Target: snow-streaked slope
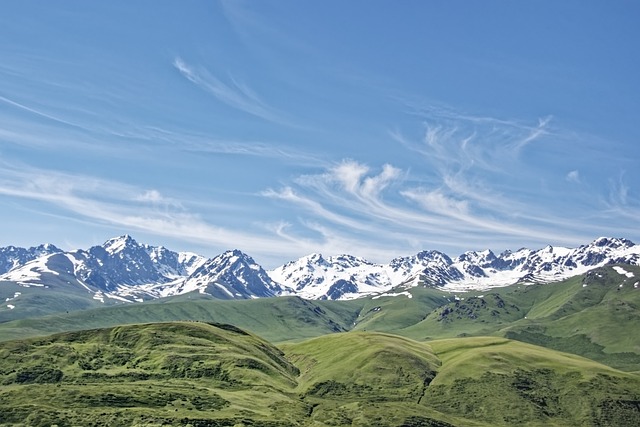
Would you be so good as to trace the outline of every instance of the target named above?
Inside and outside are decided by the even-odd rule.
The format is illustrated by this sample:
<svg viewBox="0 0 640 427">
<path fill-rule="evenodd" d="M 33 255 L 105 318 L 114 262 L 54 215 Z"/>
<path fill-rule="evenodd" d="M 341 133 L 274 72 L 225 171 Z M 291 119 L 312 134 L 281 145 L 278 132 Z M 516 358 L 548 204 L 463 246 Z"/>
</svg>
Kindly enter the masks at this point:
<svg viewBox="0 0 640 427">
<path fill-rule="evenodd" d="M 44 286 L 42 279 L 45 274 L 59 275 L 59 272 L 49 269 L 47 265 L 50 255 L 46 255 L 28 262 L 19 268 L 14 269 L 0 277 L 3 280 L 16 282 L 21 285 L 26 286 Z"/>
<path fill-rule="evenodd" d="M 36 247 L 31 247 L 27 249 L 13 246 L 9 246 L 0 248 L 0 274 L 6 273 L 29 262 L 46 255 L 61 252 L 63 251 L 51 244 L 43 244 Z"/>
<path fill-rule="evenodd" d="M 282 291 L 281 286 L 272 279 L 263 268 L 259 265 L 249 256 L 238 250 L 232 250 L 217 256 L 207 261 L 194 271 L 182 284 L 182 292 L 187 292 L 195 290 L 208 293 L 225 298 L 248 298 L 273 296 Z"/>
</svg>

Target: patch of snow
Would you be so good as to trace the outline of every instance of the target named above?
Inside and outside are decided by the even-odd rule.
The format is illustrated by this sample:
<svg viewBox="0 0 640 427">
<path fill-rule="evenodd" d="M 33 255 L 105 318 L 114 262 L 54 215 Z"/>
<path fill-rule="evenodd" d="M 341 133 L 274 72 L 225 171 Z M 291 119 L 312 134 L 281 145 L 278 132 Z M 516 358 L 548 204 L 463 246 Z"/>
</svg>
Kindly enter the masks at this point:
<svg viewBox="0 0 640 427">
<path fill-rule="evenodd" d="M 122 236 L 122 237 L 111 239 L 105 243 L 104 249 L 110 254 L 112 255 L 126 248 L 126 244 L 128 236 Z"/>
<path fill-rule="evenodd" d="M 9 302 L 14 300 L 18 298 L 21 294 L 21 292 L 15 292 L 13 297 L 7 297 L 5 302 Z"/>
<path fill-rule="evenodd" d="M 629 278 L 635 277 L 633 272 L 629 272 L 625 270 L 622 267 L 618 266 L 613 266 L 613 268 L 618 274 L 623 275 Z"/>
<path fill-rule="evenodd" d="M 233 298 L 234 296 L 235 295 L 231 292 L 224 286 L 218 283 L 214 283 L 216 286 L 231 297 Z"/>
<path fill-rule="evenodd" d="M 104 294 L 101 292 L 96 292 L 94 296 L 93 295 L 93 299 L 100 301 L 102 303 L 104 303 Z"/>
<path fill-rule="evenodd" d="M 25 282 L 19 281 L 15 283 L 19 284 L 18 285 L 26 288 L 35 287 L 46 287 L 45 285 L 37 283 Z"/>
<path fill-rule="evenodd" d="M 109 293 L 105 295 L 107 298 L 116 300 L 124 302 L 131 303 L 131 301 L 125 298 L 120 296 L 113 293 Z"/>
<path fill-rule="evenodd" d="M 406 291 L 402 292 L 396 293 L 385 293 L 372 297 L 372 299 L 378 299 L 378 298 L 387 296 L 394 297 L 403 295 L 408 297 L 410 299 L 412 298 L 412 294 Z"/>
</svg>

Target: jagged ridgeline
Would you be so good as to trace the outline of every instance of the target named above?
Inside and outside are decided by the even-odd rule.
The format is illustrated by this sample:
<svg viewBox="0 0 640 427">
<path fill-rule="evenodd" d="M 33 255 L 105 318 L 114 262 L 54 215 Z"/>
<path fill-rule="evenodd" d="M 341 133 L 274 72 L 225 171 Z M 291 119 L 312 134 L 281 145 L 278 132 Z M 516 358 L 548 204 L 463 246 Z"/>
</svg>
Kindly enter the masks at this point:
<svg viewBox="0 0 640 427">
<path fill-rule="evenodd" d="M 389 334 L 362 332 L 334 334 L 277 347 L 234 326 L 196 322 L 141 324 L 60 334 L 41 338 L 0 343 L 0 424 L 7 425 L 159 426 L 164 425 L 221 426 L 395 426 L 592 425 L 639 425 L 640 378 L 583 358 L 503 338 L 461 338 L 423 343 Z"/>
<path fill-rule="evenodd" d="M 246 299 L 294 295 L 309 299 L 348 299 L 381 294 L 402 288 L 431 287 L 457 291 L 494 288 L 520 283 L 543 283 L 554 282 L 583 273 L 600 266 L 616 264 L 640 265 L 640 246 L 626 239 L 602 238 L 574 249 L 548 246 L 539 250 L 521 249 L 515 252 L 505 251 L 497 255 L 490 250 L 466 252 L 454 258 L 433 250 L 395 258 L 387 264 L 377 264 L 353 255 L 327 256 L 312 254 L 267 271 L 251 257 L 239 250 L 230 250 L 210 259 L 188 252 L 174 252 L 163 247 L 138 243 L 130 235 L 112 238 L 101 245 L 84 250 L 63 251 L 52 245 L 43 245 L 27 249 L 11 247 L 0 248 L 0 297 L 8 301 L 0 307 L 0 320 L 7 315 L 15 318 L 41 315 L 61 309 L 83 309 L 98 306 L 139 302 L 193 293 L 218 299 Z"/>
</svg>

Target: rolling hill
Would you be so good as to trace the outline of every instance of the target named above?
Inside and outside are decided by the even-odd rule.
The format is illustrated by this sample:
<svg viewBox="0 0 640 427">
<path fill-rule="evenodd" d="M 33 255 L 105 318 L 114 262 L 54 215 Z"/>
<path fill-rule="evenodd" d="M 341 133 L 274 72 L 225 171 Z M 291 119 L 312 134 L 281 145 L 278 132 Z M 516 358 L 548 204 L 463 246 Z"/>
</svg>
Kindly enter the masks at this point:
<svg viewBox="0 0 640 427">
<path fill-rule="evenodd" d="M 0 424 L 9 425 L 159 426 L 164 425 L 221 426 L 373 426 L 386 427 L 532 425 L 637 425 L 640 421 L 640 377 L 576 356 L 499 337 L 456 338 L 423 343 L 395 335 L 372 332 L 352 332 L 332 334 L 278 347 L 235 326 L 197 322 L 175 322 L 133 325 L 65 333 L 44 337 L 0 343 Z"/>
</svg>

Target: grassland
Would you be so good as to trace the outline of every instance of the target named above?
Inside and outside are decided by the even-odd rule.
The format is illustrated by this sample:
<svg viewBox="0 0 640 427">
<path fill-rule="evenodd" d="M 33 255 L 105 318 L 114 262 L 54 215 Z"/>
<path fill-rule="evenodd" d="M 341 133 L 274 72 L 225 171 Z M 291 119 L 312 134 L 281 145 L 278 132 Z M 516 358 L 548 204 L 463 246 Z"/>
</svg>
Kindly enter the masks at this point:
<svg viewBox="0 0 640 427">
<path fill-rule="evenodd" d="M 498 337 L 456 338 L 425 343 L 390 334 L 370 332 L 337 333 L 277 347 L 234 326 L 196 322 L 174 322 L 122 326 L 0 343 L 0 424 L 27 426 L 130 426 L 190 425 L 195 426 L 398 426 L 586 425 L 638 425 L 640 421 L 640 377 L 576 356 Z"/>
</svg>

